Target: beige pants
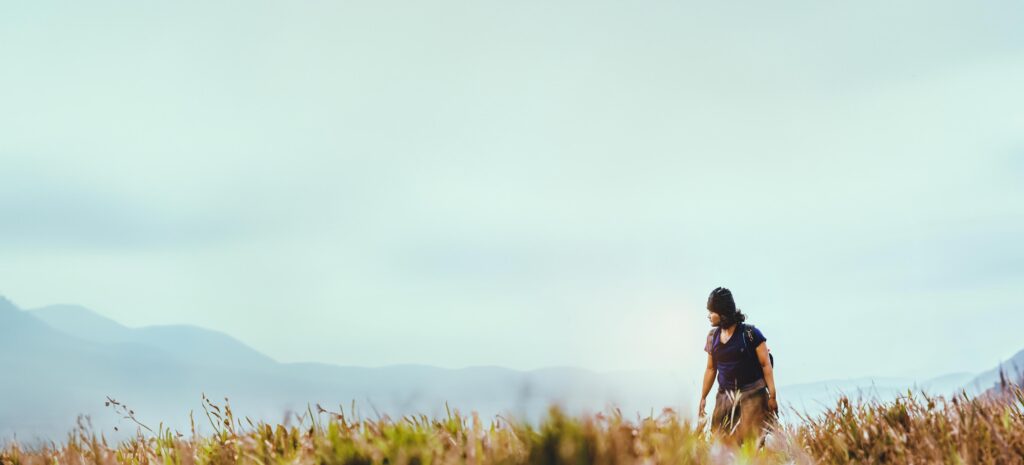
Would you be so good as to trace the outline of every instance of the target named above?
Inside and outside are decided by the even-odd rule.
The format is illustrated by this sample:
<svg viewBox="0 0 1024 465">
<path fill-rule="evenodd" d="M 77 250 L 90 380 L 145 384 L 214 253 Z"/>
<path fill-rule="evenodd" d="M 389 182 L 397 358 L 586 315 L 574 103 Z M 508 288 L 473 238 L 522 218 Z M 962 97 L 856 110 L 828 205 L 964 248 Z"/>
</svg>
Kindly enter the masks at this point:
<svg viewBox="0 0 1024 465">
<path fill-rule="evenodd" d="M 749 436 L 763 437 L 764 431 L 771 423 L 774 417 L 768 406 L 768 388 L 760 388 L 747 391 L 719 391 L 716 395 L 716 401 L 712 416 L 711 426 L 713 430 L 724 433 L 738 440 L 742 440 Z"/>
</svg>

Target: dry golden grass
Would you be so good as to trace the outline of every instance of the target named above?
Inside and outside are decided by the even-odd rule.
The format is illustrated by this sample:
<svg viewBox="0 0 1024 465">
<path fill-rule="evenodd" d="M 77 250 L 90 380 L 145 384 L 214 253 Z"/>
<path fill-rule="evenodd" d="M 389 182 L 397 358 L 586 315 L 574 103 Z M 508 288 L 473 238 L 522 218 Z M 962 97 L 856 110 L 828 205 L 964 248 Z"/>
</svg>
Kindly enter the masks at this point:
<svg viewBox="0 0 1024 465">
<path fill-rule="evenodd" d="M 216 433 L 206 436 L 176 434 L 160 426 L 152 433 L 140 427 L 136 438 L 112 445 L 80 425 L 62 445 L 26 450 L 15 444 L 0 451 L 2 465 L 96 464 L 181 465 L 255 464 L 389 465 L 492 464 L 734 464 L 840 464 L 904 463 L 911 464 L 1024 464 L 1024 392 L 1013 386 L 999 394 L 970 398 L 964 395 L 949 399 L 910 394 L 893 402 L 853 402 L 844 397 L 827 413 L 775 431 L 762 449 L 752 439 L 738 444 L 709 433 L 702 422 L 692 423 L 668 409 L 658 416 L 629 421 L 616 412 L 573 418 L 553 407 L 538 427 L 497 418 L 485 423 L 474 414 L 465 417 L 457 412 L 440 419 L 423 416 L 393 419 L 355 420 L 342 413 L 312 408 L 297 427 L 239 421 L 227 404 L 217 405 L 204 398 L 204 408 Z M 131 411 L 115 402 L 120 414 L 128 416 Z"/>
</svg>

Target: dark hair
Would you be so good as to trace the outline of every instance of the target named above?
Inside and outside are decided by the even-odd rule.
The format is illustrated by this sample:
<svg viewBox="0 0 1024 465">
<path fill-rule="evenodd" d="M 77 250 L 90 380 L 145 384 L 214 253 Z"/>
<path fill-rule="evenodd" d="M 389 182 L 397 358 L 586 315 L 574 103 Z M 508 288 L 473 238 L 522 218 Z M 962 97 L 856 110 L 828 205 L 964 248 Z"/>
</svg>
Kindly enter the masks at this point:
<svg viewBox="0 0 1024 465">
<path fill-rule="evenodd" d="M 707 309 L 720 315 L 721 319 L 719 327 L 727 328 L 735 324 L 742 323 L 746 320 L 746 316 L 741 310 L 736 307 L 731 291 L 723 287 L 717 287 L 710 294 L 708 300 Z"/>
<path fill-rule="evenodd" d="M 737 309 L 732 313 L 727 315 L 725 314 L 719 314 L 721 318 L 719 326 L 723 328 L 727 328 L 735 324 L 743 323 L 746 319 L 746 315 L 739 309 Z"/>
</svg>

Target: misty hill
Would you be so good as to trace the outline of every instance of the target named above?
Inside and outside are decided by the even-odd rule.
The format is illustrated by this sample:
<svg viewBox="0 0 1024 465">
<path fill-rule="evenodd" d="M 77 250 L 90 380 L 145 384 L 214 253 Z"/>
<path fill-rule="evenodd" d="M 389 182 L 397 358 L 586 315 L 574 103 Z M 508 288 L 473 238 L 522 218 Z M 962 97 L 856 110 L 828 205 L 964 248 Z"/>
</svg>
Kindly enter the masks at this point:
<svg viewBox="0 0 1024 465">
<path fill-rule="evenodd" d="M 187 325 L 153 326 L 130 328 L 81 306 L 73 305 L 53 305 L 32 310 L 28 313 L 59 331 L 89 341 L 106 344 L 131 343 L 147 345 L 165 352 L 175 359 L 190 364 L 255 368 L 268 368 L 274 365 L 274 360 L 224 333 Z"/>
<path fill-rule="evenodd" d="M 825 408 L 834 406 L 839 397 L 844 395 L 852 399 L 890 401 L 900 396 L 905 396 L 910 389 L 916 395 L 923 391 L 931 395 L 942 395 L 948 397 L 977 375 L 965 372 L 945 375 L 923 381 L 918 381 L 910 378 L 870 377 L 830 380 L 801 384 L 779 386 L 779 397 L 786 408 L 791 407 L 805 413 L 814 414 L 822 412 Z"/>
<path fill-rule="evenodd" d="M 286 412 L 304 412 L 308 405 L 319 403 L 330 410 L 345 409 L 354 401 L 365 417 L 381 413 L 394 417 L 414 413 L 443 416 L 446 403 L 465 412 L 476 410 L 485 418 L 500 414 L 532 420 L 539 418 L 553 401 L 573 411 L 600 410 L 614 402 L 628 415 L 671 407 L 690 412 L 698 396 L 699 373 L 632 371 L 601 373 L 570 367 L 555 367 L 529 371 L 483 366 L 453 370 L 413 364 L 382 367 L 351 367 L 317 363 L 279 363 L 226 334 L 188 325 L 130 328 L 81 306 L 57 305 L 24 311 L 0 296 L 0 375 L 0 441 L 17 434 L 20 440 L 61 438 L 71 429 L 78 413 L 90 415 L 95 425 L 110 437 L 113 426 L 120 424 L 122 435 L 134 429 L 102 405 L 107 395 L 129 404 L 143 421 L 187 431 L 190 409 L 201 419 L 201 393 L 219 401 L 228 395 L 236 413 L 268 421 L 282 421 Z M 779 386 L 781 405 L 812 414 L 834 404 L 839 395 L 890 400 L 912 388 L 946 396 L 968 384 L 989 388 L 999 380 L 996 369 L 981 374 L 955 373 L 920 382 L 901 378 L 864 378 Z M 1004 367 L 1024 366 L 1024 351 L 1004 363 Z"/>
<path fill-rule="evenodd" d="M 1021 350 L 1011 357 L 1010 359 L 1003 362 L 993 369 L 984 372 L 969 381 L 964 387 L 968 394 L 973 395 L 977 395 L 996 386 L 1000 383 L 1000 371 L 1004 372 L 1009 381 L 1019 383 L 1024 382 L 1024 350 Z"/>
<path fill-rule="evenodd" d="M 188 412 L 195 409 L 197 420 L 202 418 L 200 397 L 203 392 L 215 400 L 229 397 L 236 413 L 273 422 L 283 421 L 286 412 L 305 412 L 308 405 L 319 403 L 334 411 L 354 401 L 364 417 L 385 413 L 394 417 L 414 413 L 443 416 L 446 403 L 465 412 L 475 410 L 485 417 L 501 414 L 527 419 L 538 419 L 554 401 L 573 411 L 600 410 L 613 401 L 627 414 L 667 406 L 683 407 L 694 396 L 681 377 L 651 372 L 600 373 L 565 367 L 520 371 L 497 367 L 473 367 L 453 370 L 419 365 L 403 365 L 375 368 L 347 367 L 313 363 L 278 363 L 224 334 L 189 326 L 130 328 L 78 306 L 52 306 L 25 312 L 4 298 L 0 302 L 0 386 L 0 440 L 17 435 L 19 440 L 60 439 L 74 426 L 77 414 L 88 414 L 97 428 L 112 438 L 114 425 L 120 425 L 122 435 L 135 430 L 102 404 L 108 395 L 133 407 L 139 419 L 154 426 L 161 421 L 174 429 L 188 431 Z"/>
<path fill-rule="evenodd" d="M 52 427 L 59 424 L 67 428 L 79 412 L 88 413 L 89 406 L 102 405 L 104 395 L 111 394 L 114 386 L 123 391 L 149 390 L 154 397 L 164 395 L 168 379 L 185 380 L 199 373 L 187 366 L 169 359 L 165 353 L 147 346 L 133 343 L 99 344 L 59 332 L 29 314 L 18 309 L 5 299 L 0 299 L 0 374 L 0 399 L 0 437 L 16 429 L 28 433 L 40 431 L 53 432 Z"/>
</svg>

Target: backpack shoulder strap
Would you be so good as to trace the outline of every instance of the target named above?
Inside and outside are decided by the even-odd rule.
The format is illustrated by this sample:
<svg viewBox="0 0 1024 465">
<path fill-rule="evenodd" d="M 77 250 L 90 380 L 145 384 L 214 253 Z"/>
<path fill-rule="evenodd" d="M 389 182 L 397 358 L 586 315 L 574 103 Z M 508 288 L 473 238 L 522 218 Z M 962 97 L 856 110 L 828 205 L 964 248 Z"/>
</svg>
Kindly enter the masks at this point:
<svg viewBox="0 0 1024 465">
<path fill-rule="evenodd" d="M 714 353 L 714 349 L 716 348 L 719 341 L 719 334 L 720 328 L 717 327 L 710 330 L 708 335 L 710 342 L 711 352 L 712 356 Z"/>
</svg>

